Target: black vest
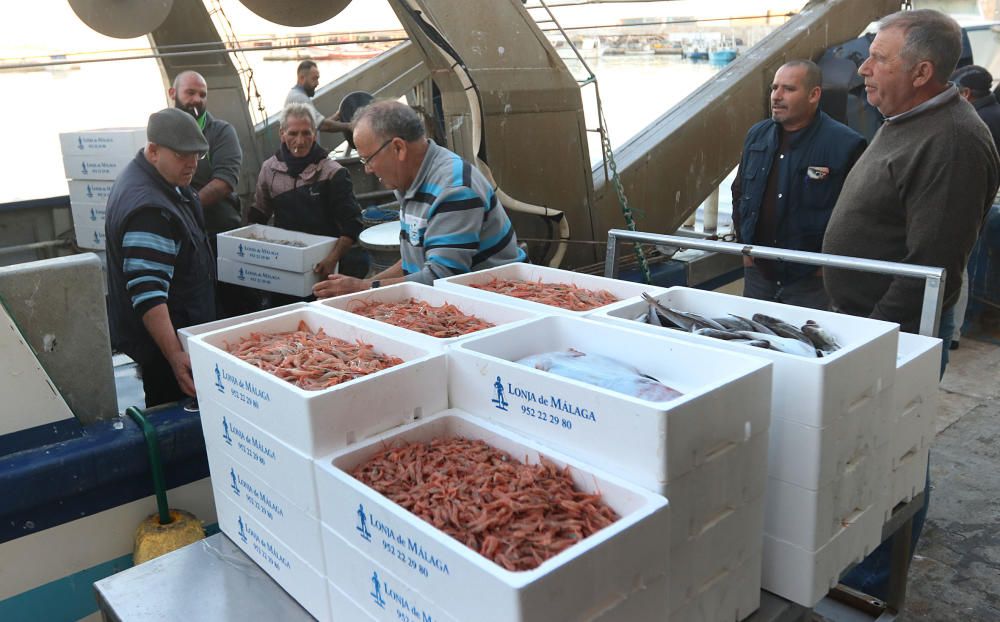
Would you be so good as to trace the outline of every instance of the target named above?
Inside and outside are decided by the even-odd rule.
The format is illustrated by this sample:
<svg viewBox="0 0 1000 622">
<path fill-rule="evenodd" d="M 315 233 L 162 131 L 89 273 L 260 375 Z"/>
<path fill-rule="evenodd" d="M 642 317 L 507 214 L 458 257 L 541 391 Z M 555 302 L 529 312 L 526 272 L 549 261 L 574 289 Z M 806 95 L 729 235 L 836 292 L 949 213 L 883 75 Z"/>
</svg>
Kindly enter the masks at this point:
<svg viewBox="0 0 1000 622">
<path fill-rule="evenodd" d="M 168 293 L 167 308 L 174 328 L 178 329 L 215 320 L 215 299 L 216 263 L 205 230 L 203 214 L 197 195 L 190 187 L 183 188 L 180 193 L 163 179 L 140 151 L 136 157 L 122 172 L 115 182 L 107 203 L 106 226 L 108 273 L 108 308 L 112 347 L 128 355 L 141 365 L 163 355 L 143 325 L 141 317 L 134 310 L 126 286 L 127 280 L 123 271 L 122 243 L 129 218 L 140 209 L 154 208 L 164 212 L 176 232 L 180 232 L 180 244 Z"/>
</svg>

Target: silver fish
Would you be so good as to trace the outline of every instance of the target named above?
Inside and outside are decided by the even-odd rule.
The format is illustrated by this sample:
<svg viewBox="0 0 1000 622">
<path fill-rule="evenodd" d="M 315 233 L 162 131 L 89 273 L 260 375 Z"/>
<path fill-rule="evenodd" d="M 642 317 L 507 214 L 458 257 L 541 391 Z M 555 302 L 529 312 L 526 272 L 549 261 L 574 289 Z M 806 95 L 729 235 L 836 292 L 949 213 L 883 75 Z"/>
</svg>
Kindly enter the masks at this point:
<svg viewBox="0 0 1000 622">
<path fill-rule="evenodd" d="M 794 326 L 782 320 L 760 313 L 755 313 L 751 319 L 766 326 L 777 335 L 783 337 L 796 339 L 812 347 L 814 343 L 800 330 Z"/>
<path fill-rule="evenodd" d="M 723 326 L 709 319 L 696 314 L 668 308 L 660 303 L 647 293 L 643 292 L 641 297 L 657 312 L 670 322 L 690 332 L 700 328 L 713 328 L 719 330 L 726 330 Z"/>
<path fill-rule="evenodd" d="M 741 335 L 749 339 L 766 341 L 774 349 L 785 353 L 813 358 L 817 356 L 815 347 L 811 345 L 807 345 L 798 340 L 790 338 L 750 331 L 739 331 Z"/>
<path fill-rule="evenodd" d="M 720 330 L 712 328 L 700 328 L 693 331 L 696 334 L 723 340 L 734 340 L 745 339 L 739 332 L 732 330 Z"/>
<path fill-rule="evenodd" d="M 841 348 L 841 346 L 831 334 L 820 326 L 814 320 L 809 320 L 801 327 L 804 334 L 819 351 L 826 353 L 831 353 Z"/>
<path fill-rule="evenodd" d="M 713 320 L 722 325 L 727 329 L 732 330 L 752 330 L 753 326 L 747 322 L 745 322 L 733 316 L 726 317 L 721 317 L 713 318 Z"/>
<path fill-rule="evenodd" d="M 750 327 L 742 330 L 753 330 L 751 331 L 767 334 L 775 334 L 771 329 L 764 325 L 751 319 L 733 314 L 730 315 L 735 318 L 736 318 Z"/>
</svg>

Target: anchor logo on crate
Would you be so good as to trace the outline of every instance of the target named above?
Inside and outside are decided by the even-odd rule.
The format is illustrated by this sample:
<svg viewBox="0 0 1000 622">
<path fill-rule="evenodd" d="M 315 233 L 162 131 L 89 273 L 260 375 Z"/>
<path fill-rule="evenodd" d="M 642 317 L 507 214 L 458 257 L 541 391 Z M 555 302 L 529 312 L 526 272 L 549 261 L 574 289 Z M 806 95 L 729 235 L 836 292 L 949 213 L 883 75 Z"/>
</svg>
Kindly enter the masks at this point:
<svg viewBox="0 0 1000 622">
<path fill-rule="evenodd" d="M 247 543 L 247 537 L 244 531 L 245 525 L 243 521 L 241 516 L 238 517 L 239 532 L 239 536 L 243 543 Z"/>
<path fill-rule="evenodd" d="M 221 371 L 218 364 L 216 364 L 215 369 L 216 381 L 214 386 L 217 388 L 218 392 L 223 393 L 225 392 L 225 388 L 221 380 Z"/>
<path fill-rule="evenodd" d="M 237 479 L 234 469 L 231 466 L 230 470 L 231 480 L 231 489 L 233 490 L 234 494 L 239 495 L 240 493 L 238 486 Z"/>
<path fill-rule="evenodd" d="M 78 148 L 79 150 L 83 150 L 85 149 L 82 137 L 78 137 Z"/>
<path fill-rule="evenodd" d="M 97 246 L 101 244 L 101 240 L 99 235 L 97 231 L 95 231 L 94 234 L 94 242 Z"/>
<path fill-rule="evenodd" d="M 237 256 L 242 257 L 244 257 L 244 251 L 242 243 L 241 242 L 238 246 L 237 251 Z"/>
<path fill-rule="evenodd" d="M 359 519 L 359 523 L 356 529 L 366 541 L 371 542 L 371 534 L 367 525 L 367 516 L 363 504 L 359 504 L 357 512 Z"/>
<path fill-rule="evenodd" d="M 372 596 L 374 601 L 379 607 L 384 609 L 385 605 L 385 601 L 381 592 L 382 588 L 382 584 L 379 579 L 377 571 L 375 571 L 372 576 L 373 590 L 370 594 Z"/>
<path fill-rule="evenodd" d="M 245 280 L 245 277 L 243 268 L 240 268 L 237 276 L 238 280 L 242 281 Z"/>
<path fill-rule="evenodd" d="M 507 412 L 509 404 L 506 400 L 505 401 L 503 383 L 501 377 L 497 376 L 496 380 L 493 386 L 496 392 L 496 397 L 491 400 L 497 409 Z"/>
<path fill-rule="evenodd" d="M 85 162 L 83 162 L 81 163 L 82 173 L 83 175 L 87 175 L 88 174 L 87 167 Z"/>
<path fill-rule="evenodd" d="M 94 208 L 90 208 L 90 217 L 91 221 L 96 221 L 97 217 L 96 212 Z"/>
<path fill-rule="evenodd" d="M 87 184 L 86 189 L 86 193 L 85 193 L 87 198 L 93 198 L 94 195 L 90 184 Z"/>
<path fill-rule="evenodd" d="M 222 423 L 224 431 L 223 437 L 227 445 L 232 445 L 232 439 L 229 433 L 229 426 L 225 415 Z"/>
</svg>

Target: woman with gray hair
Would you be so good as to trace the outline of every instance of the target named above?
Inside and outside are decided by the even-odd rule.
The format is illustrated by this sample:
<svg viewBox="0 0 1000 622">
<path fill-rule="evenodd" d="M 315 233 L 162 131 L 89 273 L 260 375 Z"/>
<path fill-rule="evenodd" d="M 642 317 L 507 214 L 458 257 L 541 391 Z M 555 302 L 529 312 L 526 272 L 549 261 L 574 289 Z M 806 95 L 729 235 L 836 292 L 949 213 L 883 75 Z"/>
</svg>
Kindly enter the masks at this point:
<svg viewBox="0 0 1000 622">
<path fill-rule="evenodd" d="M 368 270 L 368 255 L 360 246 L 352 249 L 362 229 L 361 215 L 348 170 L 329 157 L 329 153 L 316 143 L 317 130 L 312 112 L 307 104 L 291 103 L 282 110 L 279 125 L 281 146 L 275 154 L 263 163 L 257 182 L 254 205 L 249 212 L 249 222 L 265 224 L 273 219 L 273 226 L 306 233 L 335 237 L 337 241 L 330 253 L 314 267 L 314 271 L 325 276 L 332 274 L 339 263 L 339 273 L 363 278 Z M 273 296 L 272 304 L 286 302 L 279 296 Z"/>
</svg>

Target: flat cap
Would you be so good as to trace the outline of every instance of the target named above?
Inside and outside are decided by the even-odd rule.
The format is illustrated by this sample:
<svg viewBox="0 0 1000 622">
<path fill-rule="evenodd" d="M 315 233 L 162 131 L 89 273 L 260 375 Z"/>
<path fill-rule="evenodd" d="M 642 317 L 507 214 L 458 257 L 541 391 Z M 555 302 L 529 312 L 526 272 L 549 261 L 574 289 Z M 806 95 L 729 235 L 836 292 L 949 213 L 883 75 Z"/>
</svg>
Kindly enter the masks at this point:
<svg viewBox="0 0 1000 622">
<path fill-rule="evenodd" d="M 176 108 L 166 108 L 150 115 L 147 126 L 146 134 L 149 142 L 161 145 L 180 153 L 203 153 L 209 151 L 209 145 L 195 119 L 188 113 Z"/>
<path fill-rule="evenodd" d="M 992 84 L 993 78 L 989 71 L 983 67 L 976 65 L 970 65 L 961 68 L 952 75 L 952 80 L 957 86 L 969 88 L 975 91 L 982 92 L 992 90 Z"/>
</svg>

